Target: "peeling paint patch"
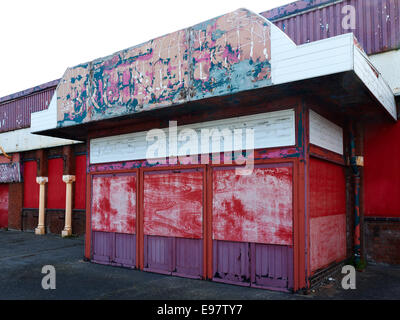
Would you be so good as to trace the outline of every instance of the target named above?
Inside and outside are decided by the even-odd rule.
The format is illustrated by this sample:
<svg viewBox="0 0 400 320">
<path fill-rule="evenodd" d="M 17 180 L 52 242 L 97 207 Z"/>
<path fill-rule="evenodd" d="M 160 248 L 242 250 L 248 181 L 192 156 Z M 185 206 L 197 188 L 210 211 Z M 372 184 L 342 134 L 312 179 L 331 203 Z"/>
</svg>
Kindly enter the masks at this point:
<svg viewBox="0 0 400 320">
<path fill-rule="evenodd" d="M 179 172 L 168 171 L 145 173 L 144 178 L 144 235 L 190 238 L 202 238 L 203 193 L 203 173 L 199 171 L 188 170 Z"/>
<path fill-rule="evenodd" d="M 93 176 L 92 183 L 92 199 L 91 222 L 93 231 L 97 231 L 112 232 L 134 234 L 136 221 L 136 176 L 131 174 L 127 175 L 120 174 L 118 175 L 99 175 Z"/>
<path fill-rule="evenodd" d="M 198 25 L 157 38 L 140 45 L 120 51 L 110 56 L 68 69 L 61 80 L 57 90 L 58 104 L 58 127 L 62 127 L 129 114 L 182 103 L 207 97 L 230 94 L 236 92 L 271 85 L 271 49 L 270 26 L 267 20 L 245 9 L 240 9 L 234 12 L 212 19 Z"/>
<path fill-rule="evenodd" d="M 323 216 L 310 219 L 310 246 L 311 270 L 314 271 L 329 265 L 330 263 L 344 259 L 346 255 L 346 218 L 344 214 L 337 215 Z"/>
<path fill-rule="evenodd" d="M 293 208 L 293 194 L 292 190 L 293 172 L 292 167 L 287 165 L 257 166 L 251 175 L 245 176 L 235 175 L 234 168 L 226 169 L 214 169 L 213 176 L 213 240 L 219 240 L 291 245 L 293 240 L 292 226 Z"/>
<path fill-rule="evenodd" d="M 346 200 L 344 168 L 342 166 L 314 158 L 310 158 L 310 249 L 310 256 L 311 270 L 315 271 L 330 264 L 331 263 L 345 258 L 346 248 Z"/>
</svg>

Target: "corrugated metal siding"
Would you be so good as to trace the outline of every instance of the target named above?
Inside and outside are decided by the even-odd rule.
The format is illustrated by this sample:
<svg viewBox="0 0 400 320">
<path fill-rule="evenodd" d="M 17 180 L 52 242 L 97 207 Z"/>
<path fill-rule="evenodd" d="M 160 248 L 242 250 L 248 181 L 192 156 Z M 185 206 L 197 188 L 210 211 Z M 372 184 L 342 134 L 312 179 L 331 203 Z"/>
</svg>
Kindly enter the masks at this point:
<svg viewBox="0 0 400 320">
<path fill-rule="evenodd" d="M 34 93 L 30 95 L 4 102 L 0 104 L 0 133 L 14 130 L 19 129 L 30 127 L 31 113 L 47 109 L 50 103 L 52 97 L 56 87 L 53 87 L 48 89 Z"/>
<path fill-rule="evenodd" d="M 289 246 L 253 243 L 225 241 L 213 240 L 213 281 L 231 283 L 257 287 L 271 287 L 284 289 L 293 287 L 293 249 Z"/>
<path fill-rule="evenodd" d="M 136 235 L 132 234 L 126 234 L 96 231 L 92 231 L 92 236 L 93 246 L 92 250 L 93 256 L 93 261 L 98 263 L 129 267 L 130 268 L 134 268 L 136 263 Z"/>
<path fill-rule="evenodd" d="M 194 278 L 201 278 L 202 274 L 202 265 L 203 261 L 202 256 L 203 250 L 202 239 L 193 239 L 170 237 L 144 235 L 144 270 L 158 273 L 169 274 Z"/>
<path fill-rule="evenodd" d="M 372 54 L 400 48 L 400 0 L 349 0 L 348 1 L 334 2 L 329 5 L 323 4 L 319 7 L 312 9 L 304 7 L 305 12 L 297 14 L 298 8 L 302 8 L 301 4 L 310 1 L 298 1 L 292 4 L 261 13 L 265 17 L 270 20 L 283 31 L 297 44 L 302 44 L 323 39 L 350 32 L 353 32 L 367 54 Z M 346 30 L 342 28 L 342 19 L 345 15 L 340 12 L 345 5 L 351 5 L 355 7 L 356 11 L 356 30 Z"/>
</svg>

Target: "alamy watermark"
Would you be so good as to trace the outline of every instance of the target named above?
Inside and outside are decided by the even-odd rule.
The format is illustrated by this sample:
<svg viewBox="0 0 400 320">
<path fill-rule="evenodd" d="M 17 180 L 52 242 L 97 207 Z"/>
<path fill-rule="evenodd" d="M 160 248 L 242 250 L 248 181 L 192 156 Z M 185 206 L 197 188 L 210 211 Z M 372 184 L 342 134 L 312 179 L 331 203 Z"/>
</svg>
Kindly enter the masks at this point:
<svg viewBox="0 0 400 320">
<path fill-rule="evenodd" d="M 54 266 L 52 265 L 46 265 L 42 267 L 41 273 L 46 275 L 42 278 L 41 285 L 44 290 L 47 290 L 52 289 L 52 290 L 56 289 L 56 271 Z"/>
<path fill-rule="evenodd" d="M 347 290 L 350 289 L 356 289 L 356 271 L 354 266 L 350 265 L 345 265 L 344 267 L 343 265 L 341 272 L 342 274 L 346 274 L 342 279 L 341 284 L 343 289 Z"/>
<path fill-rule="evenodd" d="M 227 127 L 221 128 L 192 128 L 186 126 L 178 131 L 177 121 L 170 121 L 168 131 L 161 129 L 153 129 L 147 132 L 146 140 L 151 143 L 146 150 L 146 158 L 149 163 L 157 163 L 164 164 L 168 162 L 170 164 L 177 164 L 179 159 L 180 164 L 209 164 L 211 159 L 211 164 L 220 164 L 222 158 L 224 164 L 235 164 L 239 166 L 236 170 L 236 174 L 241 175 L 248 175 L 252 173 L 254 166 L 254 129 L 250 128 L 240 129 L 236 128 L 232 129 Z"/>
<path fill-rule="evenodd" d="M 342 28 L 345 30 L 352 30 L 356 29 L 356 10 L 354 6 L 350 5 L 346 5 L 342 7 L 341 11 L 342 15 L 344 15 L 341 22 Z"/>
</svg>

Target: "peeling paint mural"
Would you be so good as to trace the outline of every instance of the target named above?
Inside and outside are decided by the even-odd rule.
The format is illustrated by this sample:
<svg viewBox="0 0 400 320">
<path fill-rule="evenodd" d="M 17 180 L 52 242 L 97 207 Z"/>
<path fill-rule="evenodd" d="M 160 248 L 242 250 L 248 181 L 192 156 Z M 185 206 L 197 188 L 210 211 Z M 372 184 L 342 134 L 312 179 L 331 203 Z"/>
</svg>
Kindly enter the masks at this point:
<svg viewBox="0 0 400 320">
<path fill-rule="evenodd" d="M 203 194 L 203 172 L 196 170 L 186 170 L 178 172 L 174 171 L 149 172 L 144 174 L 144 234 L 148 235 L 172 237 L 193 238 L 197 239 L 202 238 Z"/>
<path fill-rule="evenodd" d="M 292 167 L 287 165 L 265 165 L 254 168 L 253 173 L 247 176 L 235 175 L 235 168 L 225 169 L 227 168 L 214 169 L 213 176 L 213 240 L 219 240 L 287 245 L 292 245 L 293 234 L 292 230 L 293 204 L 293 194 L 292 190 L 293 172 Z"/>
<path fill-rule="evenodd" d="M 124 115 L 213 96 L 218 96 L 269 85 L 271 84 L 271 43 L 269 22 L 264 18 L 245 9 L 239 10 L 207 21 L 189 28 L 154 39 L 141 45 L 117 52 L 113 55 L 67 69 L 57 89 L 58 127 L 61 127 Z"/>
<path fill-rule="evenodd" d="M 93 231 L 113 232 L 131 234 L 135 234 L 136 216 L 136 176 L 133 174 L 112 174 L 108 175 L 94 175 L 92 181 L 92 199 L 91 222 Z"/>
</svg>

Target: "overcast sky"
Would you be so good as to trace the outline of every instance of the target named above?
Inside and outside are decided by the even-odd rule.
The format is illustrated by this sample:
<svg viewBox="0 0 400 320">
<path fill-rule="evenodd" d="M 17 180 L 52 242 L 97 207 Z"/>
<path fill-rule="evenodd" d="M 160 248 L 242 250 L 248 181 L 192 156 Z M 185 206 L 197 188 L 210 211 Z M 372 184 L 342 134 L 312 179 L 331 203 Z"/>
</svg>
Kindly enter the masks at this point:
<svg viewBox="0 0 400 320">
<path fill-rule="evenodd" d="M 240 8 L 246 8 L 257 13 L 288 3 L 293 2 L 293 0 L 180 0 L 143 0 L 139 1 L 117 0 L 55 0 L 51 1 L 41 0 L 0 1 L 0 97 L 13 93 L 56 79 L 61 78 L 67 67 L 90 61 L 169 33 L 185 28 Z"/>
</svg>

